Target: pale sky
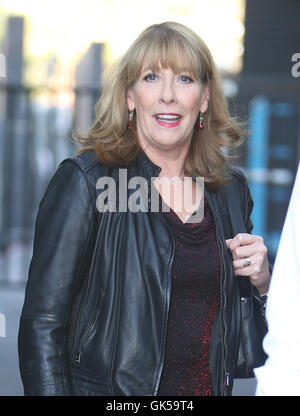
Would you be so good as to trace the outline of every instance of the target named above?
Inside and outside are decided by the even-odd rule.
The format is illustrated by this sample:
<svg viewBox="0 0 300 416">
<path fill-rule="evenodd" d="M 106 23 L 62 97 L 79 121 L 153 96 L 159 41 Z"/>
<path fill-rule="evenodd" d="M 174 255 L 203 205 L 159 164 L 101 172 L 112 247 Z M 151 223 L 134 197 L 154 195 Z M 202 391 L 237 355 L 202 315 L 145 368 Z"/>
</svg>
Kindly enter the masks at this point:
<svg viewBox="0 0 300 416">
<path fill-rule="evenodd" d="M 178 21 L 192 28 L 202 37 L 209 47 L 219 68 L 235 72 L 241 68 L 242 42 L 244 31 L 243 21 L 245 0 L 132 0 L 128 1 L 120 0 L 87 0 L 83 1 L 69 0 L 0 0 L 0 12 L 3 7 L 6 13 L 21 14 L 26 16 L 26 56 L 38 59 L 56 54 L 65 66 L 75 66 L 81 55 L 88 49 L 90 42 L 105 42 L 107 46 L 105 55 L 107 63 L 121 55 L 144 28 L 152 24 L 168 20 Z"/>
</svg>

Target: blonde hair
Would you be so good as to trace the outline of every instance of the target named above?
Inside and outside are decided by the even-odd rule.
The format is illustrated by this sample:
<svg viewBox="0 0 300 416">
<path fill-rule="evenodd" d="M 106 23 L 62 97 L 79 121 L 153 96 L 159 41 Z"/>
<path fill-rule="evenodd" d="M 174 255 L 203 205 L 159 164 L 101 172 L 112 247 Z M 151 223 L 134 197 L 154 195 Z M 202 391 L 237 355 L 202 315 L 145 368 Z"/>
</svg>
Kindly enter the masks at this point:
<svg viewBox="0 0 300 416">
<path fill-rule="evenodd" d="M 85 137 L 76 137 L 77 141 L 83 146 L 77 153 L 81 153 L 87 149 L 94 149 L 99 160 L 105 164 L 114 165 L 120 164 L 125 165 L 132 161 L 138 154 L 140 147 L 136 132 L 135 121 L 129 131 L 128 127 L 128 112 L 126 100 L 126 94 L 129 88 L 133 86 L 139 77 L 146 58 L 148 67 L 155 71 L 159 69 L 160 64 L 164 68 L 169 68 L 175 73 L 180 73 L 184 62 L 184 69 L 188 69 L 194 77 L 209 87 L 209 106 L 203 117 L 204 128 L 199 130 L 196 122 L 188 153 L 185 162 L 185 174 L 193 176 L 202 176 L 210 187 L 216 187 L 230 180 L 227 170 L 230 157 L 230 151 L 242 143 L 245 136 L 245 132 L 239 123 L 230 116 L 226 99 L 222 87 L 221 79 L 209 50 L 201 38 L 189 28 L 176 22 L 166 22 L 150 26 L 141 33 L 124 55 L 112 68 L 104 86 L 101 96 L 95 108 L 96 119 Z"/>
</svg>

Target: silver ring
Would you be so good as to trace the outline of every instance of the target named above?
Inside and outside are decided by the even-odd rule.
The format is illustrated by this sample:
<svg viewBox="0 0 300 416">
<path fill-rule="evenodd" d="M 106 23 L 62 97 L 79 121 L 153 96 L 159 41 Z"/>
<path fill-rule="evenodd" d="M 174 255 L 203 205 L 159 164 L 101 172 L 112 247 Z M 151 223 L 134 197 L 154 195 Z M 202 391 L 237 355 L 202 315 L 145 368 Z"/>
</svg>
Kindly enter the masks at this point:
<svg viewBox="0 0 300 416">
<path fill-rule="evenodd" d="M 251 265 L 251 261 L 250 258 L 246 257 L 242 259 L 243 265 L 243 267 L 246 267 Z"/>
</svg>

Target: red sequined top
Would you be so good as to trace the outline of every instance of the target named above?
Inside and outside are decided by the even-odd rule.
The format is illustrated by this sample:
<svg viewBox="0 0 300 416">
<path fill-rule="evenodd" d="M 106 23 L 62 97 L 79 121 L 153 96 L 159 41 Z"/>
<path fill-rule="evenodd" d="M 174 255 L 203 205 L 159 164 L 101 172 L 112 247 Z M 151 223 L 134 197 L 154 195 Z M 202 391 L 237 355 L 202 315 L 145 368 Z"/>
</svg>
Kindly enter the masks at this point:
<svg viewBox="0 0 300 416">
<path fill-rule="evenodd" d="M 205 199 L 204 218 L 200 223 L 183 223 L 173 210 L 164 213 L 165 217 L 170 225 L 174 235 L 176 245 L 172 273 L 172 287 L 168 323 L 166 347 L 164 364 L 158 392 L 158 396 L 177 396 L 184 395 L 191 396 L 212 395 L 209 372 L 209 348 L 210 334 L 213 320 L 220 303 L 220 261 L 213 218 L 209 205 Z"/>
</svg>

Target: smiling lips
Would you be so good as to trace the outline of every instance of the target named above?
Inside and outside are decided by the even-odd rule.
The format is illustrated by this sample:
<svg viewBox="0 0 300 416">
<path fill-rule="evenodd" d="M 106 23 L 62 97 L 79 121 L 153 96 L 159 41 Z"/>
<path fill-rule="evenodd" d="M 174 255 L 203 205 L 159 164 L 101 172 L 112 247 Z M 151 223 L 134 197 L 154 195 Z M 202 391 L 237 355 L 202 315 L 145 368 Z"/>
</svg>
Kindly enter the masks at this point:
<svg viewBox="0 0 300 416">
<path fill-rule="evenodd" d="M 159 113 L 154 116 L 158 124 L 164 127 L 173 127 L 178 126 L 181 120 L 181 115 L 174 113 Z"/>
</svg>

